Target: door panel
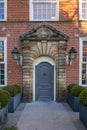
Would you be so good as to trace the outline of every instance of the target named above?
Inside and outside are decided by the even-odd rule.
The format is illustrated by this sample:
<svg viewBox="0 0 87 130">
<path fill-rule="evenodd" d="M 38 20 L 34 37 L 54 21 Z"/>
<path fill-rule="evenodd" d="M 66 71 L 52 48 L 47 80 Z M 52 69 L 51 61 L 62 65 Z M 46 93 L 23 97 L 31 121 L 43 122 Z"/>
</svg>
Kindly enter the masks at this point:
<svg viewBox="0 0 87 130">
<path fill-rule="evenodd" d="M 35 67 L 35 96 L 36 100 L 53 100 L 54 94 L 54 66 L 51 65 L 51 64 L 44 62 L 41 63 Z"/>
</svg>

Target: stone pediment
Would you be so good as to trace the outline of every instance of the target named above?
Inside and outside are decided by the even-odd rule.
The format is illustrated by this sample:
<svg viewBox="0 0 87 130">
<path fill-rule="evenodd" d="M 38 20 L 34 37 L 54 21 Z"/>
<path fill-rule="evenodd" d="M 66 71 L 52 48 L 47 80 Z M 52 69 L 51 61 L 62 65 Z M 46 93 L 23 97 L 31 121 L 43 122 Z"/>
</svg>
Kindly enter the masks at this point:
<svg viewBox="0 0 87 130">
<path fill-rule="evenodd" d="M 69 38 L 69 36 L 58 30 L 52 26 L 44 22 L 38 25 L 38 26 L 27 32 L 21 35 L 20 38 L 21 41 L 27 40 L 31 41 L 35 41 L 38 40 L 36 41 L 41 40 L 48 40 L 53 41 L 51 40 L 56 41 L 67 41 Z"/>
</svg>

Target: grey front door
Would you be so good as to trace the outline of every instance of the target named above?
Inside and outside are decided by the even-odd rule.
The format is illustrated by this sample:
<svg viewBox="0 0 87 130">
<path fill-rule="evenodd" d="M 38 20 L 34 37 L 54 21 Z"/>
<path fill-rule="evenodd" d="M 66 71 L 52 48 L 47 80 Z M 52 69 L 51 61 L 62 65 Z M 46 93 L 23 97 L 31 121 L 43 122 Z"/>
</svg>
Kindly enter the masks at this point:
<svg viewBox="0 0 87 130">
<path fill-rule="evenodd" d="M 53 66 L 50 64 L 46 62 L 43 62 L 41 63 L 36 66 L 35 67 L 35 100 L 53 100 L 54 98 L 54 66 Z"/>
</svg>

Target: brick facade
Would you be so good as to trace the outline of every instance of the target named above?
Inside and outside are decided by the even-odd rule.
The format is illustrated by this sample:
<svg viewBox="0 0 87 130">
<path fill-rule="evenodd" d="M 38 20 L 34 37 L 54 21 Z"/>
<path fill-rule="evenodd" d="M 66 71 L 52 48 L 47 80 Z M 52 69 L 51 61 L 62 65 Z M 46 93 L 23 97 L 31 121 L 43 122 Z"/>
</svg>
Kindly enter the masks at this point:
<svg viewBox="0 0 87 130">
<path fill-rule="evenodd" d="M 19 50 L 21 54 L 26 55 L 22 49 L 21 48 L 21 42 L 19 37 L 26 32 L 30 31 L 42 22 L 37 22 L 29 21 L 29 13 L 30 15 L 29 8 L 30 8 L 29 4 L 29 0 L 23 1 L 25 0 L 8 0 L 7 3 L 7 21 L 3 22 L 2 20 L 0 23 L 0 37 L 7 37 L 7 84 L 13 84 L 15 83 L 19 84 L 23 89 L 23 80 L 24 82 L 23 74 L 24 72 L 22 71 L 25 71 L 22 66 L 17 66 L 16 61 L 12 60 L 11 53 L 12 49 L 16 46 Z M 67 42 L 67 47 L 65 52 L 63 52 L 67 55 L 69 50 L 72 46 L 76 48 L 77 52 L 77 56 L 75 60 L 72 61 L 72 65 L 67 65 L 66 68 L 65 72 L 66 76 L 66 86 L 71 83 L 79 83 L 79 37 L 83 37 L 87 36 L 87 22 L 85 21 L 80 21 L 79 18 L 79 0 L 71 0 L 73 1 L 67 0 L 60 0 L 59 3 L 59 21 L 50 22 L 52 21 L 46 22 L 58 30 L 69 36 L 69 40 Z M 32 84 L 28 91 L 30 91 L 30 100 L 32 100 Z M 64 96 L 66 90 L 62 90 L 65 91 L 60 95 Z M 57 89 L 57 91 L 57 96 L 59 93 Z M 57 98 L 59 98 L 58 95 Z M 61 91 L 59 92 L 61 93 Z"/>
</svg>

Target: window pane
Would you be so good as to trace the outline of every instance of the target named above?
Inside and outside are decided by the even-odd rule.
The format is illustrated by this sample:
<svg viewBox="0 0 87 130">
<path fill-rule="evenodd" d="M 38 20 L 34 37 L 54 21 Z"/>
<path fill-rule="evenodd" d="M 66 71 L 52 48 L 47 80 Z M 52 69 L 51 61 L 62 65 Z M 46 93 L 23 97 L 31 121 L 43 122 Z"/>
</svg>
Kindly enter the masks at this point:
<svg viewBox="0 0 87 130">
<path fill-rule="evenodd" d="M 4 41 L 0 41 L 0 62 L 3 61 L 4 61 Z"/>
<path fill-rule="evenodd" d="M 33 3 L 33 19 L 36 19 L 39 20 L 40 19 L 40 20 L 49 20 L 54 18 L 56 18 L 56 3 L 52 3 L 52 1 L 55 1 L 55 0 L 52 0 L 52 1 L 51 0 L 45 0 L 45 2 L 43 2 L 43 0 L 39 0 L 39 2 L 37 1 L 37 3 Z M 49 1 L 48 3 L 47 1 Z M 35 0 L 34 0 L 35 1 Z M 42 1 L 42 2 L 41 2 Z M 50 1 L 51 1 L 51 2 Z"/>
<path fill-rule="evenodd" d="M 0 9 L 0 14 L 4 14 L 4 10 L 2 9 Z"/>
<path fill-rule="evenodd" d="M 86 64 L 83 64 L 82 67 L 82 84 L 86 84 L 87 82 L 87 78 L 86 71 L 87 67 L 86 69 Z"/>
<path fill-rule="evenodd" d="M 4 19 L 4 3 L 0 3 L 0 19 Z"/>
<path fill-rule="evenodd" d="M 3 60 L 6 58 L 4 58 L 5 54 L 4 56 L 5 51 L 4 53 L 5 47 L 5 43 L 4 39 L 2 39 L 4 40 L 0 39 L 0 85 L 5 85 L 6 81 L 5 80 L 5 72 L 6 74 L 5 69 L 5 62 L 7 61 Z"/>
<path fill-rule="evenodd" d="M 0 19 L 4 19 L 4 15 L 2 14 L 0 14 Z"/>
<path fill-rule="evenodd" d="M 0 85 L 4 85 L 5 83 L 5 74 L 4 69 L 5 71 L 4 64 L 0 64 Z"/>
<path fill-rule="evenodd" d="M 87 62 L 87 41 L 84 41 L 83 44 L 83 53 L 82 56 L 83 54 L 82 59 L 83 62 Z"/>
<path fill-rule="evenodd" d="M 87 84 L 87 41 L 83 41 L 83 46 L 82 53 L 83 51 L 82 56 L 82 83 L 83 85 Z"/>
<path fill-rule="evenodd" d="M 82 17 L 83 19 L 87 19 L 87 0 L 83 0 L 82 3 Z"/>
<path fill-rule="evenodd" d="M 0 3 L 0 8 L 4 9 L 2 8 L 4 8 L 4 4 L 2 3 Z"/>
</svg>

